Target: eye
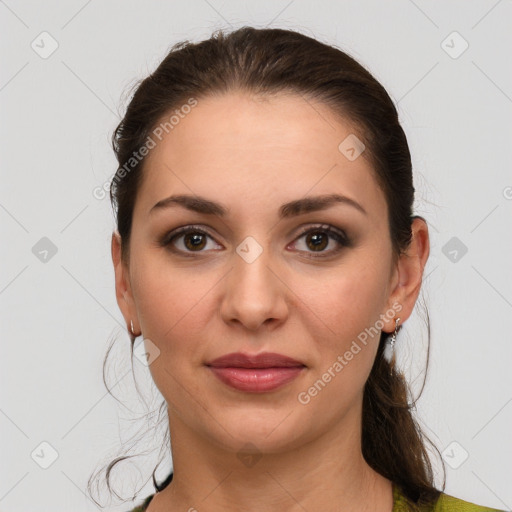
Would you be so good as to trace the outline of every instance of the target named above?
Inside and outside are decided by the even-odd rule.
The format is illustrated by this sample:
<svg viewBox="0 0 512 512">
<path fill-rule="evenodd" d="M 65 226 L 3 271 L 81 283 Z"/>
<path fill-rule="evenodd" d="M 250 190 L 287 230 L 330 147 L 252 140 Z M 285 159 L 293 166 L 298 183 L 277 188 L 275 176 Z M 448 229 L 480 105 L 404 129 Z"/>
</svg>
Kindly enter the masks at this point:
<svg viewBox="0 0 512 512">
<path fill-rule="evenodd" d="M 203 250 L 207 245 L 207 238 L 214 239 L 204 230 L 195 226 L 184 226 L 186 227 L 179 228 L 166 235 L 159 245 L 166 247 L 171 245 L 170 249 L 176 252 L 187 253 L 200 252 L 204 252 Z"/>
<path fill-rule="evenodd" d="M 298 241 L 304 238 L 302 246 L 306 248 L 297 250 L 311 254 L 306 257 L 325 257 L 339 252 L 342 248 L 350 245 L 350 241 L 344 233 L 328 225 L 322 225 L 314 227 L 308 227 L 303 230 L 301 234 L 292 245 L 301 245 Z M 324 250 L 328 247 L 332 248 L 329 250 Z"/>
<path fill-rule="evenodd" d="M 309 253 L 307 257 L 315 258 L 326 257 L 334 254 L 338 252 L 344 247 L 350 246 L 350 241 L 344 232 L 338 230 L 327 224 L 312 227 L 307 227 L 303 229 L 300 235 L 291 245 L 300 244 L 301 238 L 306 249 L 294 248 L 300 252 Z M 160 242 L 161 247 L 167 247 L 174 252 L 189 256 L 192 253 L 198 253 L 208 251 L 208 239 L 215 242 L 208 232 L 197 226 L 186 226 L 177 229 L 166 235 Z M 216 250 L 222 247 L 217 244 L 217 248 L 210 248 L 210 250 Z M 331 250 L 324 250 L 332 245 Z"/>
</svg>

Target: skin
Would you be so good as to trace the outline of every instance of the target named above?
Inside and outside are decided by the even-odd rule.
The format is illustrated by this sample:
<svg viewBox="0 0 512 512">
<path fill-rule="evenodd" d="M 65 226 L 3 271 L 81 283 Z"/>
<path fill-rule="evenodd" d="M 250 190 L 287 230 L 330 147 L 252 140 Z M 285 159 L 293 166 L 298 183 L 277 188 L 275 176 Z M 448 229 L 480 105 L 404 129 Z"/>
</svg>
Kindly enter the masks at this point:
<svg viewBox="0 0 512 512">
<path fill-rule="evenodd" d="M 128 263 L 122 259 L 119 234 L 113 233 L 112 250 L 118 303 L 128 326 L 133 321 L 134 329 L 161 351 L 149 367 L 154 381 L 167 402 L 174 468 L 173 483 L 152 499 L 148 512 L 168 510 L 248 511 L 392 511 L 392 483 L 369 467 L 362 456 L 360 435 L 363 389 L 375 358 L 379 336 L 369 337 L 367 345 L 305 406 L 298 401 L 298 394 L 309 389 L 349 348 L 358 335 L 384 315 L 382 330 L 393 333 L 396 320 L 388 313 L 398 306 L 402 324 L 413 311 L 429 251 L 428 228 L 422 219 L 413 220 L 413 239 L 406 253 L 393 261 L 385 196 L 376 182 L 371 165 L 364 154 L 350 162 L 337 146 L 356 129 L 348 122 L 335 117 L 328 107 L 293 94 L 258 97 L 240 92 L 199 99 L 198 104 L 147 156 L 142 184 L 135 203 Z M 268 351 L 287 355 L 307 365 L 297 378 L 276 391 L 260 394 L 243 393 L 224 385 L 204 364 L 230 352 L 260 353 Z M 335 192 L 350 197 L 364 208 L 366 215 L 346 203 L 284 219 L 278 218 L 278 208 L 288 201 Z M 173 194 L 195 194 L 226 205 L 230 212 L 225 216 L 195 213 L 179 206 L 149 212 L 157 202 Z M 174 241 L 174 248 L 190 254 L 190 258 L 158 244 L 172 229 L 193 224 L 209 232 L 199 250 L 182 236 Z M 300 229 L 326 223 L 347 233 L 352 242 L 347 248 L 323 232 L 321 253 Z M 250 235 L 263 248 L 260 256 L 249 264 L 235 250 Z M 237 456 L 248 442 L 258 455 L 247 465 Z"/>
</svg>

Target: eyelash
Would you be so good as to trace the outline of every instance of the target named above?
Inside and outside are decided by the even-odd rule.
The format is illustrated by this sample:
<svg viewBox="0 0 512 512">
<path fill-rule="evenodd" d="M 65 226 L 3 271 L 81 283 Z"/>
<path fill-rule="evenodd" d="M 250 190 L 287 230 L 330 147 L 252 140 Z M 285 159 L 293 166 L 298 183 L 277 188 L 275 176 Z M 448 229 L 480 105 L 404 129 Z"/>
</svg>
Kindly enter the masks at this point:
<svg viewBox="0 0 512 512">
<path fill-rule="evenodd" d="M 317 255 L 313 252 L 309 252 L 309 258 L 323 258 L 336 254 L 344 247 L 351 247 L 351 242 L 344 232 L 338 230 L 327 224 L 310 227 L 306 227 L 302 230 L 294 241 L 299 239 L 308 234 L 318 232 L 325 233 L 339 244 L 338 248 L 326 252 L 321 250 Z M 160 246 L 165 247 L 169 247 L 180 237 L 189 233 L 200 234 L 213 238 L 210 234 L 199 226 L 189 225 L 177 229 L 167 234 L 160 242 Z M 171 247 L 170 250 L 186 257 L 191 257 L 195 253 L 200 253 L 206 251 L 184 251 Z"/>
</svg>

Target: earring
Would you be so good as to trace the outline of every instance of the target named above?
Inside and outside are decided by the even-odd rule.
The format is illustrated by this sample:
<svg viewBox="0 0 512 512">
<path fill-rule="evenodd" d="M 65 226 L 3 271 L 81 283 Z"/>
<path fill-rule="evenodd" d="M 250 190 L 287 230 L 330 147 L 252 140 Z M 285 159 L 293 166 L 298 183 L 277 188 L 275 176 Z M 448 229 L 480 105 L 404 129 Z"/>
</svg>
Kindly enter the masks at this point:
<svg viewBox="0 0 512 512">
<path fill-rule="evenodd" d="M 395 363 L 395 343 L 397 335 L 399 329 L 400 317 L 395 320 L 395 329 L 393 333 L 390 337 L 389 341 L 387 341 L 384 351 L 383 356 L 390 365 L 391 367 L 390 374 L 392 375 Z"/>
</svg>

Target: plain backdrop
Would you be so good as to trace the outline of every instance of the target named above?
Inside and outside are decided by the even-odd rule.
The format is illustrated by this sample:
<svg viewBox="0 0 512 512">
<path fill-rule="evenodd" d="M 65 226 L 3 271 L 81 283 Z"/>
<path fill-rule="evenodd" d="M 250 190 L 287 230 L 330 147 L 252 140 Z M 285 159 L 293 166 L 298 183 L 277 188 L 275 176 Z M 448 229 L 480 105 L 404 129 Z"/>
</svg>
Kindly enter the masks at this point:
<svg viewBox="0 0 512 512">
<path fill-rule="evenodd" d="M 115 298 L 109 238 L 115 226 L 108 198 L 98 193 L 117 167 L 109 139 L 126 106 L 126 93 L 134 82 L 151 72 L 174 43 L 185 39 L 196 41 L 207 37 L 216 29 L 247 25 L 291 28 L 341 48 L 365 65 L 386 88 L 396 104 L 412 152 L 417 200 L 415 211 L 428 219 L 432 251 L 425 274 L 423 295 L 431 317 L 431 361 L 426 386 L 417 406 L 419 417 L 447 463 L 447 493 L 481 504 L 511 511 L 512 342 L 512 175 L 511 171 L 512 81 L 510 62 L 512 5 L 510 1 L 314 1 L 296 0 L 253 1 L 193 0 L 176 2 L 120 0 L 26 1 L 0 0 L 1 65 L 0 70 L 1 148 L 0 224 L 1 228 L 0 304 L 2 315 L 2 347 L 0 361 L 0 510 L 12 512 L 76 512 L 97 510 L 85 493 L 88 475 L 117 450 L 129 431 L 129 414 L 106 392 L 100 371 L 109 340 L 116 337 L 116 392 L 136 404 L 128 357 L 129 341 Z M 405 370 L 418 384 L 425 361 L 419 340 L 427 337 L 419 310 L 400 334 L 398 356 Z M 128 483 L 137 465 L 118 476 Z M 129 510 L 132 504 L 126 503 L 107 510 Z M 139 498 L 153 491 L 148 484 Z"/>
</svg>

